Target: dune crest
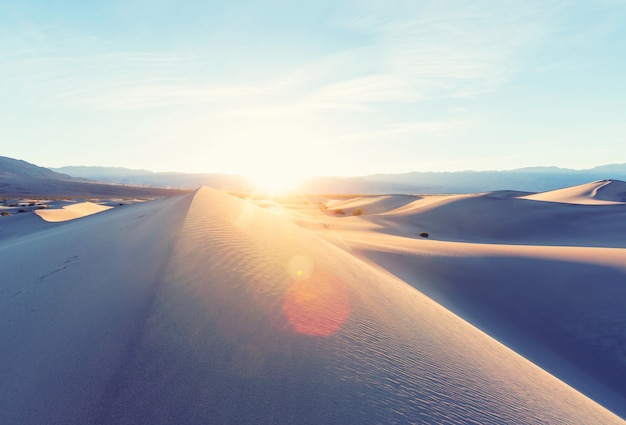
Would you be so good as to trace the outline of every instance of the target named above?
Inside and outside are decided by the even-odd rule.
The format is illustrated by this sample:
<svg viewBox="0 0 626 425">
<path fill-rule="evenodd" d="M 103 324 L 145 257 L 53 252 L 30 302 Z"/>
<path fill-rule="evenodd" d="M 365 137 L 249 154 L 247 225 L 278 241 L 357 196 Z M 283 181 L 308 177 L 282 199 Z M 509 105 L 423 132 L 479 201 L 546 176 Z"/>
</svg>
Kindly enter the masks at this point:
<svg viewBox="0 0 626 425">
<path fill-rule="evenodd" d="M 602 205 L 621 204 L 626 203 L 626 182 L 618 180 L 601 180 L 577 186 L 529 195 L 521 197 L 523 199 L 560 203 L 566 203 L 586 205 Z"/>
<path fill-rule="evenodd" d="M 84 202 L 82 203 L 77 203 L 65 206 L 60 209 L 51 209 L 35 210 L 35 213 L 44 220 L 50 222 L 62 222 L 77 219 L 114 208 L 110 206 L 101 205 L 90 202 Z"/>
<path fill-rule="evenodd" d="M 526 197 L 512 197 L 489 194 L 429 196 L 389 212 L 362 218 L 383 232 L 406 237 L 416 237 L 422 232 L 428 232 L 431 238 L 449 241 L 500 244 L 626 247 L 626 239 L 622 236 L 626 231 L 626 203 L 611 201 L 599 201 L 589 197 L 582 199 L 582 192 L 616 200 L 624 184 L 596 183 L 558 191 L 557 195 L 565 194 L 578 202 L 556 202 L 556 196 L 552 193 L 540 194 L 535 196 L 545 195 L 543 201 Z"/>
<path fill-rule="evenodd" d="M 330 202 L 327 206 L 329 210 L 339 209 L 344 210 L 347 214 L 351 214 L 355 210 L 360 209 L 363 214 L 378 214 L 388 212 L 400 208 L 417 200 L 421 199 L 421 197 L 412 195 L 371 195 L 367 196 L 362 196 L 350 199 Z"/>
</svg>

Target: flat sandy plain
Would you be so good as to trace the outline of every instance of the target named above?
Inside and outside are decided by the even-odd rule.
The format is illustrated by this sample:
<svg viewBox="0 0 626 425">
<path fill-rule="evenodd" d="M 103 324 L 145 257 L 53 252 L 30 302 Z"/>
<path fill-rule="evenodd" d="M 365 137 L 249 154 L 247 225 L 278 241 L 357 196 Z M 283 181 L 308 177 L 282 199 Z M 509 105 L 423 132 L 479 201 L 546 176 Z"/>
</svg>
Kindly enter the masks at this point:
<svg viewBox="0 0 626 425">
<path fill-rule="evenodd" d="M 471 195 L 412 196 L 408 195 L 312 197 L 267 200 L 245 199 L 205 187 L 186 195 L 142 202 L 118 200 L 91 202 L 29 200 L 26 206 L 0 207 L 10 215 L 0 217 L 0 424 L 188 424 L 211 423 L 298 424 L 511 423 L 622 424 L 626 415 L 626 182 L 607 180 L 540 194 L 505 191 Z"/>
</svg>

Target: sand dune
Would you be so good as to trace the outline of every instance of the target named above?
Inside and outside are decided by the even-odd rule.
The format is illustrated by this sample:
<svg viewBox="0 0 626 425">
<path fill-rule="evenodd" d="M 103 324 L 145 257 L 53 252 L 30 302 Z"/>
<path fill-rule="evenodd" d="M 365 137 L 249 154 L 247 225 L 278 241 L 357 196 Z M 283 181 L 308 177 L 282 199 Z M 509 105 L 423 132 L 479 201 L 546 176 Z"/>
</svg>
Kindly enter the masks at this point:
<svg viewBox="0 0 626 425">
<path fill-rule="evenodd" d="M 113 207 L 89 202 L 85 202 L 81 203 L 76 203 L 65 206 L 61 208 L 40 210 L 36 210 L 35 213 L 44 220 L 50 222 L 59 222 L 72 220 L 105 211 Z"/>
<path fill-rule="evenodd" d="M 286 220 L 286 216 L 205 187 L 191 195 L 138 204 L 73 221 L 0 244 L 0 268 L 3 272 L 0 300 L 0 339 L 0 423 L 126 424 L 267 423 L 521 423 L 625 423 L 620 418 L 468 323 L 376 264 L 369 265 L 312 232 Z M 337 231 L 310 220 L 311 228 L 338 237 Z M 372 238 L 374 246 L 396 243 Z M 511 326 L 512 338 L 524 331 Z M 360 220 L 352 216 L 335 220 Z M 330 218 L 318 212 L 321 221 Z"/>
<path fill-rule="evenodd" d="M 522 354 L 626 417 L 626 350 L 624 329 L 626 325 L 626 295 L 625 206 L 618 203 L 607 205 L 578 205 L 515 199 L 514 193 L 494 198 L 494 194 L 429 197 L 383 215 L 339 218 L 323 227 L 310 222 L 298 221 L 351 253 L 403 280 Z M 428 239 L 418 237 L 419 231 L 430 231 Z"/>
<path fill-rule="evenodd" d="M 354 210 L 359 209 L 361 210 L 363 214 L 379 214 L 393 210 L 422 198 L 418 196 L 406 195 L 386 195 L 384 196 L 362 196 L 350 199 L 344 200 L 331 201 L 327 203 L 327 208 L 330 210 L 341 209 L 348 214 L 351 214 Z"/>
<path fill-rule="evenodd" d="M 626 204 L 620 203 L 597 205 L 575 205 L 567 203 L 547 202 L 521 198 L 494 196 L 490 194 L 479 195 L 429 196 L 386 214 L 365 217 L 363 218 L 388 233 L 400 236 L 417 236 L 421 231 L 429 232 L 431 237 L 440 240 L 483 243 L 549 245 L 626 247 Z"/>
<path fill-rule="evenodd" d="M 405 281 L 523 355 L 602 403 L 624 414 L 626 387 L 626 349 L 623 330 L 626 319 L 626 253 L 623 249 L 599 248 L 516 246 L 429 241 L 388 236 L 358 235 L 344 236 L 342 243 L 349 244 L 352 253 L 364 257 Z"/>
<path fill-rule="evenodd" d="M 626 202 L 626 182 L 615 180 L 601 180 L 594 182 L 577 186 L 535 194 L 525 196 L 522 198 L 526 199 L 550 202 L 554 202 L 589 205 L 607 205 Z"/>
</svg>

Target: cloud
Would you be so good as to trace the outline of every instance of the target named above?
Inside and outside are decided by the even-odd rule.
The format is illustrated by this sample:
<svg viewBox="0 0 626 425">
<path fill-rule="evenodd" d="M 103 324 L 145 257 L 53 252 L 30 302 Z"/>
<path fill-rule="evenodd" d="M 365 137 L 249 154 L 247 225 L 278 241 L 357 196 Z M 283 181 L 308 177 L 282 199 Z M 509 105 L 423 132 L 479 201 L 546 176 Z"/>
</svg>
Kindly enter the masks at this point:
<svg viewBox="0 0 626 425">
<path fill-rule="evenodd" d="M 149 109 L 173 106 L 185 106 L 202 105 L 219 109 L 224 107 L 231 103 L 237 103 L 254 99 L 260 99 L 264 95 L 274 92 L 276 89 L 270 86 L 237 85 L 200 83 L 194 84 L 176 81 L 164 81 L 146 82 L 142 81 L 137 84 L 133 83 L 118 84 L 110 89 L 103 86 L 93 88 L 94 93 L 89 96 L 85 90 L 68 94 L 79 102 L 94 107 L 117 110 L 122 109 Z"/>
<path fill-rule="evenodd" d="M 415 2 L 361 2 L 352 14 L 348 11 L 336 19 L 336 24 L 370 35 L 370 45 L 355 52 L 345 52 L 351 59 L 345 61 L 357 76 L 348 76 L 318 88 L 310 96 L 309 101 L 332 104 L 342 103 L 415 102 L 436 98 L 473 97 L 496 90 L 508 82 L 517 69 L 519 57 L 547 32 L 549 25 L 552 5 L 549 1 L 534 5 L 493 2 L 456 2 L 451 8 L 449 2 L 425 1 Z M 349 63 L 368 63 L 366 74 Z M 335 57 L 334 62 L 342 62 Z"/>
<path fill-rule="evenodd" d="M 217 78 L 209 71 L 202 75 L 202 63 L 212 51 L 192 50 L 194 55 L 184 55 L 174 51 L 155 51 L 128 50 L 58 28 L 41 28 L 25 25 L 9 35 L 11 45 L 20 46 L 2 55 L 3 63 L 8 64 L 0 73 L 7 88 L 22 87 L 24 96 L 39 97 L 38 102 L 105 109 L 147 109 L 181 105 L 202 105 L 210 107 L 220 104 L 233 115 L 266 108 L 277 110 L 294 107 L 315 110 L 365 110 L 376 103 L 411 103 L 436 98 L 472 98 L 495 90 L 507 83 L 516 71 L 518 56 L 540 36 L 545 28 L 549 3 L 542 2 L 542 7 L 495 2 L 456 2 L 452 8 L 437 1 L 404 2 L 391 1 L 366 1 L 355 3 L 333 18 L 332 24 L 354 34 L 360 41 L 350 48 L 284 69 L 278 69 L 272 77 L 260 81 L 253 76 L 231 81 L 223 76 Z"/>
<path fill-rule="evenodd" d="M 461 120 L 435 120 L 437 121 L 405 122 L 401 122 L 380 126 L 376 129 L 360 132 L 354 132 L 335 139 L 335 143 L 341 143 L 361 141 L 416 140 L 415 139 L 422 136 L 435 137 L 442 137 L 447 133 L 456 129 L 467 123 Z"/>
</svg>

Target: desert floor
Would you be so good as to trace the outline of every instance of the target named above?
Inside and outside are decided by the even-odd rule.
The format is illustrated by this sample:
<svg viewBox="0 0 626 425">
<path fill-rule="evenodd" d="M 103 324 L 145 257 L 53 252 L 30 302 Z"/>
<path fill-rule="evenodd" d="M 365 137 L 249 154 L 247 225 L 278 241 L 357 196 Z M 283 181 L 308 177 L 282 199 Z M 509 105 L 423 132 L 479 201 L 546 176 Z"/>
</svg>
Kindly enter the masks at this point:
<svg viewBox="0 0 626 425">
<path fill-rule="evenodd" d="M 177 423 L 500 423 L 625 423 L 626 393 L 626 184 L 618 181 L 602 181 L 537 195 L 507 191 L 472 195 L 296 196 L 263 200 L 242 198 L 207 188 L 182 196 L 149 200 L 15 200 L 0 209 L 0 274 L 0 423 L 40 424 Z"/>
</svg>

